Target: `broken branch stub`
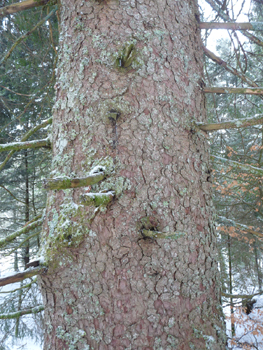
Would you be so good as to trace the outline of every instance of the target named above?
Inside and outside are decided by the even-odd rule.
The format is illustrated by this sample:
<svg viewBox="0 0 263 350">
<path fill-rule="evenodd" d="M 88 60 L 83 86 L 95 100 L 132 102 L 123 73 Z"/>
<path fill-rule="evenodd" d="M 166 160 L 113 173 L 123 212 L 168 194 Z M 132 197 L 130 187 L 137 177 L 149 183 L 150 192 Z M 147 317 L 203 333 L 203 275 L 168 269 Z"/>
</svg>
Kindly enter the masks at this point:
<svg viewBox="0 0 263 350">
<path fill-rule="evenodd" d="M 105 173 L 103 172 L 98 172 L 100 173 L 95 173 L 88 176 L 84 178 L 72 178 L 74 179 L 66 178 L 61 178 L 47 179 L 43 181 L 44 187 L 45 189 L 50 190 L 58 190 L 72 188 L 84 187 L 88 186 L 93 185 L 101 181 L 105 178 Z"/>
<path fill-rule="evenodd" d="M 183 232 L 162 232 L 151 230 L 147 230 L 143 229 L 142 232 L 143 237 L 146 237 L 156 239 L 160 238 L 162 239 L 166 239 L 168 238 L 173 239 L 177 239 L 185 235 L 185 233 Z"/>
<path fill-rule="evenodd" d="M 93 206 L 97 207 L 102 206 L 106 206 L 113 200 L 114 196 L 114 192 L 110 191 L 109 192 L 103 193 L 87 193 L 80 196 L 80 203 L 86 206 Z"/>
</svg>

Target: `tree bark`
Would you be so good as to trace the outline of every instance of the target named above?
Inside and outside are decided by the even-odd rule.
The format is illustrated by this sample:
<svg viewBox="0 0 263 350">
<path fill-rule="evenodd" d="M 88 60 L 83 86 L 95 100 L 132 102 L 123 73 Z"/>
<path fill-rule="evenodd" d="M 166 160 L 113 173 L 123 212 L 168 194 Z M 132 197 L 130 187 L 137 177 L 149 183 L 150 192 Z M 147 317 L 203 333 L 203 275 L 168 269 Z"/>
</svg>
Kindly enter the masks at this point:
<svg viewBox="0 0 263 350">
<path fill-rule="evenodd" d="M 127 0 L 118 2 L 111 0 L 91 2 L 61 0 L 61 44 L 58 68 L 57 95 L 53 119 L 53 148 L 52 177 L 86 177 L 94 166 L 103 166 L 109 177 L 88 189 L 92 193 L 114 193 L 114 197 L 107 205 L 83 206 L 79 202 L 87 190 L 80 188 L 49 192 L 42 244 L 42 253 L 49 266 L 48 273 L 40 278 L 45 308 L 45 350 L 88 349 L 111 350 L 173 349 L 184 350 L 209 348 L 216 350 L 225 349 L 224 328 L 220 306 L 219 283 L 216 255 L 216 238 L 212 217 L 211 187 L 208 179 L 209 167 L 209 146 L 204 133 L 192 133 L 192 118 L 201 123 L 206 121 L 204 95 L 198 83 L 203 77 L 202 55 L 197 0 L 161 1 L 155 2 Z M 144 237 L 143 231 L 165 233 L 171 237 Z"/>
</svg>

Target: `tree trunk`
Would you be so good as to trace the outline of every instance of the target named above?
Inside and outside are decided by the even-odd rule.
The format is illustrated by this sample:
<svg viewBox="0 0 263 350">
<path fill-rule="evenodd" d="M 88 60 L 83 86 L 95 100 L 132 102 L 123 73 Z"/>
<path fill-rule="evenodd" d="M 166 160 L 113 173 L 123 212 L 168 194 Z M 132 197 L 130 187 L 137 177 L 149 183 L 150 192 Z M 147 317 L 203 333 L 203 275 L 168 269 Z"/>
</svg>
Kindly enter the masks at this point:
<svg viewBox="0 0 263 350">
<path fill-rule="evenodd" d="M 232 295 L 233 295 L 233 286 L 232 281 L 233 277 L 232 268 L 232 263 L 231 244 L 231 237 L 229 234 L 228 239 L 228 259 L 229 269 L 228 273 L 229 279 L 229 294 Z M 231 296 L 230 299 L 230 304 L 231 322 L 231 334 L 233 338 L 235 334 L 235 330 L 234 307 L 234 300 Z"/>
<path fill-rule="evenodd" d="M 24 151 L 25 157 L 25 223 L 29 222 L 30 214 L 29 206 L 30 202 L 29 195 L 29 176 L 28 157 L 28 151 L 26 150 Z M 28 264 L 30 260 L 29 253 L 30 255 L 30 250 L 29 241 L 27 241 L 23 249 L 23 254 L 24 268 L 26 268 L 26 264 Z"/>
<path fill-rule="evenodd" d="M 204 99 L 202 88 L 202 52 L 196 0 L 163 1 L 133 0 L 77 1 L 61 0 L 61 46 L 58 66 L 57 97 L 54 109 L 52 177 L 86 177 L 103 169 L 107 177 L 98 184 L 87 187 L 49 192 L 42 244 L 42 253 L 49 267 L 48 273 L 40 277 L 45 307 L 45 350 L 86 349 L 112 350 L 167 349 L 225 349 L 225 337 L 219 298 L 219 285 L 215 246 L 216 240 L 212 219 L 212 211 L 208 145 L 205 132 L 194 133 L 191 128 L 192 121 L 206 122 Z M 99 198 L 99 191 L 112 197 L 108 204 L 82 200 L 86 196 Z M 170 238 L 145 238 L 143 230 L 161 232 Z"/>
</svg>

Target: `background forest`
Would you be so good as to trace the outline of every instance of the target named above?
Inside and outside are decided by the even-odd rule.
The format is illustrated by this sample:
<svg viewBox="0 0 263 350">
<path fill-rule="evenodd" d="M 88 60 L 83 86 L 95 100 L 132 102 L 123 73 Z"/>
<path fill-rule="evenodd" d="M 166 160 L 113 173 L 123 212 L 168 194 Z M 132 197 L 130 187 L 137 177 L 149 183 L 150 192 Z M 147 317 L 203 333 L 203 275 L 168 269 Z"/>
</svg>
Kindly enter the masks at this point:
<svg viewBox="0 0 263 350">
<path fill-rule="evenodd" d="M 0 33 L 0 192 L 1 199 L 0 218 L 1 277 L 13 271 L 22 271 L 38 256 L 39 240 L 46 193 L 41 182 L 48 176 L 51 155 L 49 137 L 54 93 L 56 60 L 58 47 L 58 34 L 59 14 L 54 4 L 12 14 L 1 18 Z M 243 334 L 236 333 L 237 327 L 245 321 L 249 321 L 250 316 L 243 317 L 250 309 L 252 296 L 261 294 L 263 281 L 262 266 L 263 210 L 262 206 L 263 144 L 263 133 L 262 124 L 241 128 L 222 129 L 208 133 L 211 147 L 211 172 L 207 175 L 213 184 L 218 236 L 220 269 L 222 282 L 222 301 L 226 314 L 230 318 L 231 330 L 228 334 L 231 340 L 230 349 L 263 349 L 262 337 L 256 337 L 263 332 L 262 323 L 248 323 L 242 327 Z M 263 86 L 263 31 L 254 32 L 202 30 L 203 41 L 205 46 L 225 62 L 220 65 L 212 61 L 206 51 L 204 73 L 206 86 L 221 87 L 234 87 Z M 21 282 L 0 288 L 0 350 L 15 349 L 18 343 L 20 349 L 27 349 L 24 339 L 31 338 L 41 345 L 42 337 L 42 304 L 37 285 L 36 278 L 32 277 Z M 257 117 L 262 117 L 263 103 L 263 95 L 231 94 L 207 93 L 206 98 L 208 119 L 209 123 L 221 123 L 232 120 L 242 121 Z M 202 0 L 200 4 L 201 22 L 263 22 L 263 2 L 259 0 Z M 19 149 L 22 142 L 38 140 L 33 148 Z M 253 342 L 244 336 L 245 332 L 252 334 L 257 341 Z M 16 238 L 8 243 L 5 238 L 14 233 Z M 225 67 L 232 67 L 241 74 L 233 74 Z M 3 148 L 6 143 L 13 143 L 13 147 L 9 149 Z M 13 1 L 1 1 L 0 7 L 5 6 Z"/>
</svg>

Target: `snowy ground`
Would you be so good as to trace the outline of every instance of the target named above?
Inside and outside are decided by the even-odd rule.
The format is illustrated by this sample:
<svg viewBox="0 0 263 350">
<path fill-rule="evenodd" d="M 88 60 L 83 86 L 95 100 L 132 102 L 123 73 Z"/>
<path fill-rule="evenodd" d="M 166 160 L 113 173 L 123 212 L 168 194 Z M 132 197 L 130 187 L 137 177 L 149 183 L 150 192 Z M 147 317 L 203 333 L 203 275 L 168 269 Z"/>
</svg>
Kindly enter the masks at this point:
<svg viewBox="0 0 263 350">
<path fill-rule="evenodd" d="M 41 347 L 37 344 L 31 341 L 33 340 L 29 339 L 25 339 L 25 340 L 18 342 L 17 341 L 17 345 L 12 345 L 12 350 L 42 350 L 42 347 Z"/>
</svg>

